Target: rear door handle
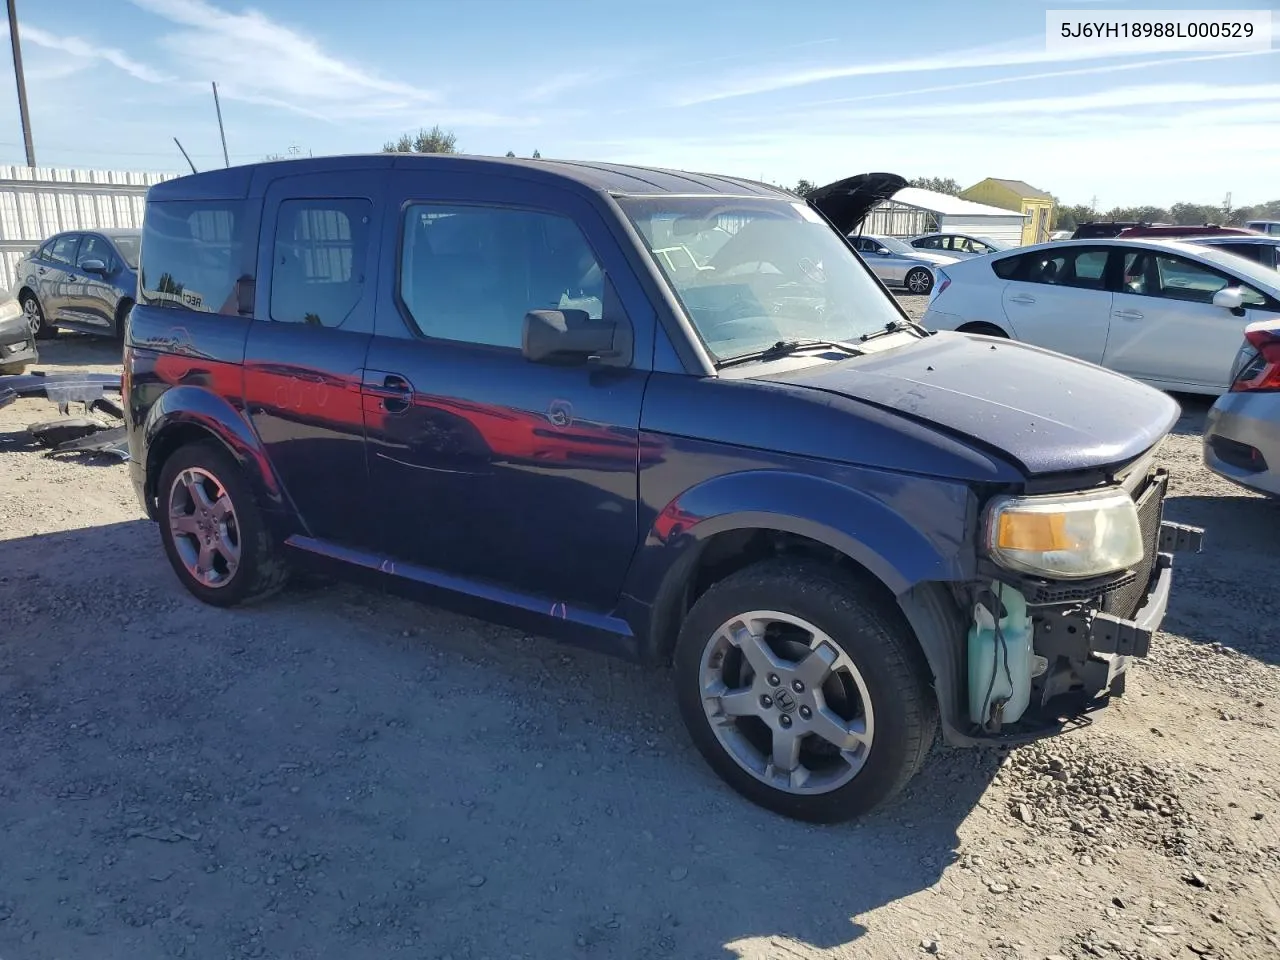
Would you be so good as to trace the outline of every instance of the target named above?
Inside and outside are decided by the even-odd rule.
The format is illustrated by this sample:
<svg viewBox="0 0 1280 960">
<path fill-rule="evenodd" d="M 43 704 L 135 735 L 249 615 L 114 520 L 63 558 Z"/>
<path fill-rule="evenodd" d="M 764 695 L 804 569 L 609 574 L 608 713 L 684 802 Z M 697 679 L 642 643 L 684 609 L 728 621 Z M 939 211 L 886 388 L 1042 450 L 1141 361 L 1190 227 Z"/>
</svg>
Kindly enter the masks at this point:
<svg viewBox="0 0 1280 960">
<path fill-rule="evenodd" d="M 1036 299 L 1032 296 L 1025 294 L 1018 294 L 1020 295 L 1012 296 L 1009 298 L 1011 302 L 1022 304 L 1032 304 L 1036 302 Z"/>
<path fill-rule="evenodd" d="M 1113 316 L 1121 319 L 1132 320 L 1143 319 L 1144 314 L 1139 311 L 1133 310 L 1124 310 L 1122 311 L 1113 311 Z"/>
</svg>

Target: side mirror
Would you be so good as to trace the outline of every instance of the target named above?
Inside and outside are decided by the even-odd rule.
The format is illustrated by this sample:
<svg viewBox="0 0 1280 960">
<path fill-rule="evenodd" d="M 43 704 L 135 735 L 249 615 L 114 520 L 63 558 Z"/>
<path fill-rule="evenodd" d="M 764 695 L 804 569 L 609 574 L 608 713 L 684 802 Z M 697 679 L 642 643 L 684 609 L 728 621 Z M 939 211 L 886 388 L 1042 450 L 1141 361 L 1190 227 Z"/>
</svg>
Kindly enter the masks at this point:
<svg viewBox="0 0 1280 960">
<path fill-rule="evenodd" d="M 99 259 L 89 259 L 82 262 L 79 266 L 83 272 L 105 275 L 107 271 L 106 263 Z"/>
<path fill-rule="evenodd" d="M 876 253 L 881 256 L 890 256 L 890 250 L 885 247 L 879 247 L 876 249 Z"/>
<path fill-rule="evenodd" d="M 561 362 L 585 362 L 588 358 L 614 355 L 617 323 L 600 320 L 591 320 L 585 310 L 567 309 L 530 311 L 525 315 L 522 336 L 522 354 L 529 361 L 538 363 Z"/>
<path fill-rule="evenodd" d="M 1217 291 L 1213 296 L 1212 302 L 1214 306 L 1223 308 L 1233 312 L 1243 310 L 1243 291 L 1238 287 L 1227 287 Z"/>
</svg>

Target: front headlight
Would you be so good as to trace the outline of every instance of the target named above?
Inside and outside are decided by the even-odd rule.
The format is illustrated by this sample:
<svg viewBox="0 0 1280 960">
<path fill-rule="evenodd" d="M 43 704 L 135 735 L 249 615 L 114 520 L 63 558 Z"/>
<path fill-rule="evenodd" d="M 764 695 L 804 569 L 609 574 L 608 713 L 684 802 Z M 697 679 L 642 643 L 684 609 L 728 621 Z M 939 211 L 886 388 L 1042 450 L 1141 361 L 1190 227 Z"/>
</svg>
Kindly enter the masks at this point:
<svg viewBox="0 0 1280 960">
<path fill-rule="evenodd" d="M 1140 562 L 1145 550 L 1135 502 L 1121 490 L 1095 493 L 1003 498 L 992 503 L 988 510 L 986 529 L 987 550 L 994 561 L 1006 568 L 1052 579 L 1081 579 L 1122 571 Z"/>
</svg>

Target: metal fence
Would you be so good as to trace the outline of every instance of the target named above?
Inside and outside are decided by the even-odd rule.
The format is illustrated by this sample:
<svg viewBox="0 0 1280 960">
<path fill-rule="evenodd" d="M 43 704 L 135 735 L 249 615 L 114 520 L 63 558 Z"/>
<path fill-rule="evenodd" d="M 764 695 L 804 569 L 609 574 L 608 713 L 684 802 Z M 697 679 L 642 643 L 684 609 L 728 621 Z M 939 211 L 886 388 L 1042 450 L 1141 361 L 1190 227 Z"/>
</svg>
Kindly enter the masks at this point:
<svg viewBox="0 0 1280 960">
<path fill-rule="evenodd" d="M 51 235 L 68 230 L 104 228 L 136 228 L 141 226 L 146 192 L 151 185 L 176 176 L 172 173 L 9 166 L 0 166 L 0 282 L 5 290 L 12 289 L 15 265 L 25 254 Z"/>
</svg>

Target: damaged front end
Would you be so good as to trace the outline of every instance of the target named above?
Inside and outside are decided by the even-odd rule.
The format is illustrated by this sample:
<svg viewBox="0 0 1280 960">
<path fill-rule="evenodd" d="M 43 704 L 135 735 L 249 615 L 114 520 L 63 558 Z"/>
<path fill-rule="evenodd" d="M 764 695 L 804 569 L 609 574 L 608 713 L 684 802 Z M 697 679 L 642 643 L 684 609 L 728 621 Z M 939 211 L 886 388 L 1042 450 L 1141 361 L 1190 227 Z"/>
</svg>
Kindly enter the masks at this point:
<svg viewBox="0 0 1280 960">
<path fill-rule="evenodd" d="M 1015 743 L 1038 739 L 1087 722 L 1087 716 L 1124 691 L 1126 671 L 1133 659 L 1146 657 L 1169 604 L 1174 553 L 1201 551 L 1203 530 L 1163 520 L 1163 508 L 1170 475 L 1165 470 L 1152 468 L 1149 456 L 1114 487 L 1082 494 L 1018 498 L 1023 513 L 1011 520 L 1002 514 L 999 502 L 989 509 L 987 521 L 988 557 L 979 566 L 984 579 L 964 590 L 970 619 L 964 653 L 968 705 L 948 739 L 962 743 Z M 1040 551 L 1039 565 L 1059 568 L 1053 576 L 1039 575 L 1012 550 L 1001 550 L 1001 544 L 1011 542 Z M 1064 506 L 1073 495 L 1093 513 L 1074 518 Z M 1111 572 L 1089 573 L 1089 565 L 1113 564 Z M 1065 546 L 1092 539 L 1073 555 Z M 1079 560 L 1091 550 L 1097 559 Z M 1116 570 L 1116 558 L 1126 561 Z"/>
<path fill-rule="evenodd" d="M 122 402 L 107 395 L 121 393 L 122 379 L 120 375 L 84 373 L 53 374 L 36 373 L 20 375 L 0 376 L 0 408 L 21 398 L 44 397 L 57 406 L 61 418 L 29 424 L 27 431 L 41 446 L 50 447 L 49 455 L 64 453 L 101 453 L 127 460 L 129 456 Z M 72 416 L 72 404 L 78 404 L 83 412 L 78 416 Z"/>
</svg>

